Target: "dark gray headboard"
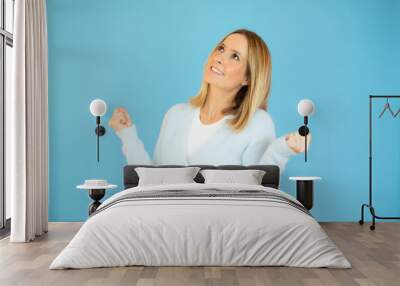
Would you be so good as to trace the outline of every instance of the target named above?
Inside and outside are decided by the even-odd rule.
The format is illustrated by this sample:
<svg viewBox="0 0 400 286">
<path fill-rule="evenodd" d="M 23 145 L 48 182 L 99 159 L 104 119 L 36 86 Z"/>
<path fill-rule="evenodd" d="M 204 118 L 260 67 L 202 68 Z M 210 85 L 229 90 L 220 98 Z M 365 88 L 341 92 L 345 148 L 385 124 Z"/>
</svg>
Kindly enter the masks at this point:
<svg viewBox="0 0 400 286">
<path fill-rule="evenodd" d="M 267 172 L 266 173 L 263 178 L 262 183 L 263 186 L 279 189 L 279 167 L 275 165 L 253 165 L 249 166 L 235 165 L 222 165 L 218 166 L 208 165 L 190 165 L 192 166 L 196 166 L 202 169 L 217 169 L 228 170 L 251 169 L 263 170 Z M 138 185 L 139 178 L 135 170 L 136 167 L 146 167 L 150 168 L 155 167 L 162 168 L 183 167 L 187 167 L 180 165 L 162 165 L 158 166 L 152 165 L 126 165 L 124 168 L 124 189 L 134 187 Z M 199 183 L 204 183 L 204 179 L 200 173 L 195 177 L 195 181 Z"/>
</svg>

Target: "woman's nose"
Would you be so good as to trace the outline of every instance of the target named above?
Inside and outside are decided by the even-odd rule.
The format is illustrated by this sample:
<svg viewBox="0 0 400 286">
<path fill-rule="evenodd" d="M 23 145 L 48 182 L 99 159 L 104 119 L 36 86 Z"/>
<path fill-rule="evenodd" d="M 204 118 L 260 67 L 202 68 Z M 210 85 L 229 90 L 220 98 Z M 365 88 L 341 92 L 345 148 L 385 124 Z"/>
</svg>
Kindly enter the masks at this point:
<svg viewBox="0 0 400 286">
<path fill-rule="evenodd" d="M 221 66 L 223 62 L 221 57 L 219 56 L 218 55 L 215 59 L 216 63 L 220 64 Z"/>
</svg>

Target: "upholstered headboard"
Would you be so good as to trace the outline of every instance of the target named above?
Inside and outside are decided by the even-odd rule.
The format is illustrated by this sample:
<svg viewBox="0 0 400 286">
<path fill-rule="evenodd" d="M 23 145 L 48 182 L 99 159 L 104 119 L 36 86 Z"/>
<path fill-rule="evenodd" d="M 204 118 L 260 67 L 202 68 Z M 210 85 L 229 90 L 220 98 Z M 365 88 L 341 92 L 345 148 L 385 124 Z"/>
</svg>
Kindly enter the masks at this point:
<svg viewBox="0 0 400 286">
<path fill-rule="evenodd" d="M 263 186 L 279 189 L 279 167 L 275 165 L 253 165 L 249 166 L 235 165 L 223 165 L 219 166 L 207 165 L 190 165 L 192 166 L 196 166 L 202 169 L 214 169 L 229 170 L 252 169 L 262 170 L 267 171 L 263 178 L 262 183 Z M 138 185 L 139 178 L 135 170 L 136 167 L 147 167 L 151 168 L 153 167 L 164 168 L 168 168 L 187 167 L 180 165 L 162 165 L 158 166 L 152 165 L 126 165 L 124 168 L 124 173 L 123 177 L 124 183 L 124 189 L 134 187 Z M 195 177 L 195 181 L 199 183 L 204 183 L 204 179 L 200 173 Z"/>
</svg>

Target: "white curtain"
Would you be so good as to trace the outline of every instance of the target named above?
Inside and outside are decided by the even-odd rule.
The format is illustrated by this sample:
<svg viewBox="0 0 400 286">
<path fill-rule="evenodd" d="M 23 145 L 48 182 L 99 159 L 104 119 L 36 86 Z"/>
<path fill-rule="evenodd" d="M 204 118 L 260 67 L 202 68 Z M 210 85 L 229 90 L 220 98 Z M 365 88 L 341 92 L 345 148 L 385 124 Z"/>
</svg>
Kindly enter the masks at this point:
<svg viewBox="0 0 400 286">
<path fill-rule="evenodd" d="M 10 108 L 6 115 L 6 119 L 11 127 L 5 132 L 8 139 L 6 162 L 8 171 L 6 173 L 11 193 L 11 242 L 26 242 L 30 241 L 46 232 L 48 228 L 48 76 L 47 43 L 47 29 L 45 0 L 16 0 L 14 10 L 14 48 L 13 91 L 10 100 Z"/>
</svg>

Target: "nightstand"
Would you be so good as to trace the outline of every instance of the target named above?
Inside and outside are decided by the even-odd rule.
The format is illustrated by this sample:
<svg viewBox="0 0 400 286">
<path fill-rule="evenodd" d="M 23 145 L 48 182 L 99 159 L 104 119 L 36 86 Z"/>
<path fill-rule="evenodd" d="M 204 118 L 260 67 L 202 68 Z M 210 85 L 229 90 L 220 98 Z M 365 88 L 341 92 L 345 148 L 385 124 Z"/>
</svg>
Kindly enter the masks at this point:
<svg viewBox="0 0 400 286">
<path fill-rule="evenodd" d="M 313 206 L 313 184 L 315 180 L 319 180 L 322 178 L 318 177 L 289 177 L 290 180 L 292 180 L 296 181 L 296 199 L 303 204 L 306 209 L 311 210 Z"/>
<path fill-rule="evenodd" d="M 100 200 L 103 198 L 107 189 L 112 189 L 117 187 L 117 185 L 109 184 L 108 184 L 106 180 L 101 180 L 94 179 L 90 180 L 85 180 L 85 183 L 82 185 L 78 185 L 77 188 L 80 189 L 85 189 L 89 191 L 89 197 L 94 201 L 89 205 L 88 209 L 89 217 L 93 212 L 97 211 L 96 210 L 101 204 Z"/>
</svg>

